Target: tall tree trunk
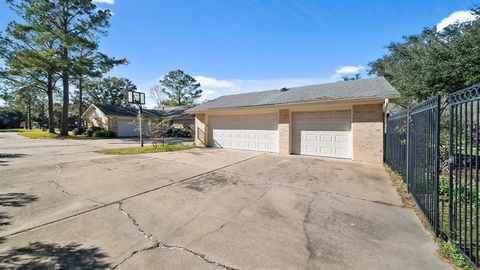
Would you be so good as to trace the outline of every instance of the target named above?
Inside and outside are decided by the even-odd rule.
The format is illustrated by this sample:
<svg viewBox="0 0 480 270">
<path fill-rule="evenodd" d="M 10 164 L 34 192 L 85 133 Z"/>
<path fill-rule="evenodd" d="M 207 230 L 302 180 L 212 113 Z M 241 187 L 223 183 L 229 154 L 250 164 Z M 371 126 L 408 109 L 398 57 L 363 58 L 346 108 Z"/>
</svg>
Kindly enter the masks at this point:
<svg viewBox="0 0 480 270">
<path fill-rule="evenodd" d="M 54 112 L 53 92 L 53 72 L 49 72 L 47 80 L 47 88 L 48 108 L 48 121 L 49 133 L 55 133 L 55 129 Z"/>
<path fill-rule="evenodd" d="M 69 106 L 69 81 L 68 60 L 68 50 L 65 46 L 63 49 L 63 54 L 62 59 L 65 66 L 62 71 L 63 96 L 62 116 L 61 125 L 60 135 L 67 136 L 68 134 L 69 118 L 68 120 Z"/>
<path fill-rule="evenodd" d="M 30 96 L 28 100 L 27 111 L 27 128 L 31 130 L 32 128 L 32 124 L 31 107 L 31 98 Z"/>
<path fill-rule="evenodd" d="M 79 110 L 78 123 L 78 127 L 80 128 L 82 127 L 82 123 L 83 105 L 83 80 L 82 76 L 80 76 L 79 81 L 79 86 L 78 84 L 79 92 Z"/>
<path fill-rule="evenodd" d="M 42 100 L 41 113 L 41 130 L 44 131 L 45 131 L 45 105 L 44 100 Z"/>
</svg>

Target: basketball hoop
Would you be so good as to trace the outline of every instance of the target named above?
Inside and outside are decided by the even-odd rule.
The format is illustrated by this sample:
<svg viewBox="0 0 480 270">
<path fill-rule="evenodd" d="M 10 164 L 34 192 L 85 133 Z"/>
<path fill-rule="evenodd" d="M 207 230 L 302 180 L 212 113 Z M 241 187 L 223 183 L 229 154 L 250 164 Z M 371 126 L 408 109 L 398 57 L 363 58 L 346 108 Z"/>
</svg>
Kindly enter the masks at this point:
<svg viewBox="0 0 480 270">
<path fill-rule="evenodd" d="M 141 92 L 131 91 L 129 91 L 128 94 L 128 103 L 132 104 L 143 105 L 145 104 L 145 94 Z"/>
</svg>

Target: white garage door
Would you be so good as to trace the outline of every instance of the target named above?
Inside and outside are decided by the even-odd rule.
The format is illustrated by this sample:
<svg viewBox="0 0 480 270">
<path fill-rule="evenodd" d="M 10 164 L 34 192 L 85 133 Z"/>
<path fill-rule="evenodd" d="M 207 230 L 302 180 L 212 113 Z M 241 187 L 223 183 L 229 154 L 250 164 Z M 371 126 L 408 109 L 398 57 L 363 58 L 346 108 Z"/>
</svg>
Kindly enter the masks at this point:
<svg viewBox="0 0 480 270">
<path fill-rule="evenodd" d="M 138 136 L 139 134 L 139 132 L 135 130 L 135 128 L 133 124 L 132 125 L 132 120 L 118 120 L 118 129 L 117 136 L 120 137 L 129 137 Z"/>
<path fill-rule="evenodd" d="M 214 116 L 210 116 L 208 120 L 209 126 L 209 146 L 227 148 L 261 151 L 272 152 L 278 152 L 278 114 L 257 114 L 255 115 Z"/>
<path fill-rule="evenodd" d="M 293 113 L 293 149 L 296 154 L 321 156 L 341 158 L 351 158 L 352 151 L 351 124 L 351 110 L 342 110 L 339 111 L 304 112 Z"/>
</svg>

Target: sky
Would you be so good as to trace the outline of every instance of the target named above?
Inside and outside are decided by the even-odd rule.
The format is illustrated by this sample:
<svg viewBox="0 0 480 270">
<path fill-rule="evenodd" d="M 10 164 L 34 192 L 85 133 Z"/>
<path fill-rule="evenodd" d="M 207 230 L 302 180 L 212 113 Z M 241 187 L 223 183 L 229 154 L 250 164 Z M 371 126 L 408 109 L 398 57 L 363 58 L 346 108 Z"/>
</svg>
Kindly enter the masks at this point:
<svg viewBox="0 0 480 270">
<path fill-rule="evenodd" d="M 480 3 L 472 0 L 376 0 L 314 0 L 310 1 L 292 0 L 95 0 L 99 8 L 112 10 L 113 15 L 110 21 L 109 35 L 101 38 L 100 51 L 117 58 L 127 58 L 131 64 L 115 67 L 108 75 L 128 78 L 134 82 L 140 90 L 147 93 L 147 107 L 152 107 L 153 103 L 148 94 L 148 89 L 170 70 L 181 69 L 193 76 L 201 83 L 204 92 L 200 101 L 230 94 L 339 81 L 342 75 L 361 73 L 363 78 L 368 77 L 368 64 L 386 53 L 385 47 L 392 41 L 400 41 L 402 36 L 419 33 L 424 27 L 437 26 L 441 28 L 457 20 L 473 19 L 467 10 Z M 16 19 L 14 15 L 6 6 L 4 0 L 0 0 L 0 30 L 10 21 Z"/>
</svg>

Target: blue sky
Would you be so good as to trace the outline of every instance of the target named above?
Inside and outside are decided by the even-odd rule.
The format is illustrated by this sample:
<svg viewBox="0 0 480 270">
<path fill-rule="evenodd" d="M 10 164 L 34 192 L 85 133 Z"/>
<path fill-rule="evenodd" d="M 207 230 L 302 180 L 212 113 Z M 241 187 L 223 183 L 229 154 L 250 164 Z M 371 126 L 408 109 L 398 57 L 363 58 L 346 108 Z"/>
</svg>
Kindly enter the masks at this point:
<svg viewBox="0 0 480 270">
<path fill-rule="evenodd" d="M 205 92 L 203 99 L 226 94 L 337 81 L 342 72 L 361 72 L 364 78 L 367 64 L 386 53 L 385 46 L 392 41 L 399 41 L 401 36 L 420 32 L 423 27 L 436 25 L 454 13 L 457 18 L 464 18 L 465 14 L 455 12 L 467 10 L 475 5 L 477 1 L 414 0 L 376 1 L 361 0 L 315 1 L 285 0 L 167 0 L 97 0 L 98 7 L 112 10 L 111 26 L 108 37 L 102 38 L 100 50 L 112 56 L 129 59 L 132 64 L 115 68 L 109 74 L 130 78 L 148 97 L 148 88 L 156 83 L 168 70 L 181 69 L 195 77 L 200 81 Z M 15 17 L 7 10 L 4 2 L 0 2 L 0 30 Z"/>
</svg>

